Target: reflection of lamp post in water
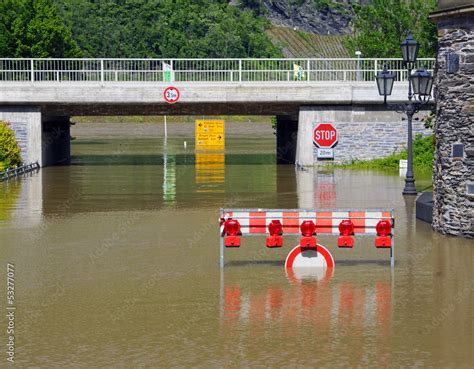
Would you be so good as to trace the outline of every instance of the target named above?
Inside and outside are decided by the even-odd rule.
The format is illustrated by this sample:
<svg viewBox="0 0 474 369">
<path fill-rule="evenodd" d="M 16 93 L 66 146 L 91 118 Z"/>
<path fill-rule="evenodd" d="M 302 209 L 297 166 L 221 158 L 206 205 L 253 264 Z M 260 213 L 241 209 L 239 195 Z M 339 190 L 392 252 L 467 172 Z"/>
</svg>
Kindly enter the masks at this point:
<svg viewBox="0 0 474 369">
<path fill-rule="evenodd" d="M 409 83 L 408 86 L 408 103 L 402 104 L 390 104 L 400 111 L 406 113 L 408 124 L 408 141 L 407 146 L 408 152 L 407 169 L 405 182 L 404 195 L 417 195 L 413 170 L 412 137 L 412 116 L 430 101 L 433 79 L 432 74 L 424 69 L 418 69 L 413 73 L 411 73 L 417 59 L 419 45 L 410 34 L 409 37 L 400 44 L 403 57 L 403 63 L 407 70 L 406 70 Z M 395 78 L 395 74 L 390 72 L 385 64 L 383 71 L 379 72 L 376 77 L 377 86 L 380 95 L 384 96 L 384 102 L 387 106 L 387 96 L 391 95 L 393 85 Z"/>
</svg>

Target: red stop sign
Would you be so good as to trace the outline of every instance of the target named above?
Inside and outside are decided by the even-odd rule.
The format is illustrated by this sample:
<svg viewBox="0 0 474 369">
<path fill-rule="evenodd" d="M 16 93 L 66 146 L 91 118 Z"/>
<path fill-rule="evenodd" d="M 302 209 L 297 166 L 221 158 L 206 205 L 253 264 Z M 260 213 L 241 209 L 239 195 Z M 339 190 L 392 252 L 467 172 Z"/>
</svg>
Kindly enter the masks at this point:
<svg viewBox="0 0 474 369">
<path fill-rule="evenodd" d="M 337 143 L 338 139 L 337 135 L 337 131 L 332 124 L 328 123 L 322 123 L 317 125 L 314 129 L 313 134 L 313 140 L 316 145 L 321 148 L 331 148 Z"/>
</svg>

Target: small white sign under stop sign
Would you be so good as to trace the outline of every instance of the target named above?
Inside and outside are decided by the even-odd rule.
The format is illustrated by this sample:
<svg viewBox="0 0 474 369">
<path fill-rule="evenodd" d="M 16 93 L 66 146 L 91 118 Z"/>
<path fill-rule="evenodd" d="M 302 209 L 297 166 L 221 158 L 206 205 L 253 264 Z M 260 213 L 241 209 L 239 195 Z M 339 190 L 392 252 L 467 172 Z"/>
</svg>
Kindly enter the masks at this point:
<svg viewBox="0 0 474 369">
<path fill-rule="evenodd" d="M 406 176 L 408 164 L 408 161 L 403 159 L 399 161 L 399 176 L 402 177 Z"/>
<path fill-rule="evenodd" d="M 318 148 L 317 151 L 317 158 L 324 159 L 332 159 L 334 158 L 334 154 L 333 149 L 322 148 Z"/>
</svg>

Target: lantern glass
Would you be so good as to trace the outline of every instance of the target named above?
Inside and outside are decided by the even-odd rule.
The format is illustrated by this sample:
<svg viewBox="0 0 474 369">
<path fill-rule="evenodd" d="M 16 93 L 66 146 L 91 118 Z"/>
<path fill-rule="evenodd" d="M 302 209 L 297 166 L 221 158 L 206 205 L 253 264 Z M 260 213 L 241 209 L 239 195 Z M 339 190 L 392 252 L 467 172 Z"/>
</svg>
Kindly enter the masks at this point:
<svg viewBox="0 0 474 369">
<path fill-rule="evenodd" d="M 412 35 L 410 34 L 400 45 L 402 53 L 403 60 L 405 64 L 414 64 L 416 61 L 419 48 L 419 45 L 417 41 L 413 39 Z"/>
<path fill-rule="evenodd" d="M 412 74 L 410 78 L 414 94 L 421 96 L 427 96 L 431 95 L 431 93 L 433 82 L 433 78 L 431 74 L 424 69 L 419 69 Z"/>
<path fill-rule="evenodd" d="M 391 225 L 390 221 L 386 220 L 381 220 L 377 223 L 376 228 L 377 236 L 380 236 L 385 237 L 390 235 L 391 233 Z"/>
<path fill-rule="evenodd" d="M 377 84 L 379 93 L 379 95 L 383 96 L 387 96 L 391 95 L 391 94 L 393 87 L 395 76 L 394 74 L 388 71 L 386 66 L 385 64 L 384 69 L 384 70 L 378 73 L 376 77 Z"/>
</svg>

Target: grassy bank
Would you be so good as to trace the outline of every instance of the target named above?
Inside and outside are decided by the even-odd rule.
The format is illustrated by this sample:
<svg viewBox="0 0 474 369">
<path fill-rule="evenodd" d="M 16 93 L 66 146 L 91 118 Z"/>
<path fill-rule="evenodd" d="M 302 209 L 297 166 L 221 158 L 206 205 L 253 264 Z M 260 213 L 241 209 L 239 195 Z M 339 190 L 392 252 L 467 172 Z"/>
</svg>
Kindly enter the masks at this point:
<svg viewBox="0 0 474 369">
<path fill-rule="evenodd" d="M 434 153 L 434 135 L 423 137 L 418 134 L 413 142 L 413 164 L 415 168 L 426 169 L 432 168 Z M 387 157 L 383 158 L 365 161 L 356 161 L 339 165 L 337 167 L 352 169 L 378 169 L 382 170 L 397 169 L 399 168 L 399 160 L 407 159 L 407 150 L 405 149 L 399 153 L 393 154 Z"/>
</svg>

